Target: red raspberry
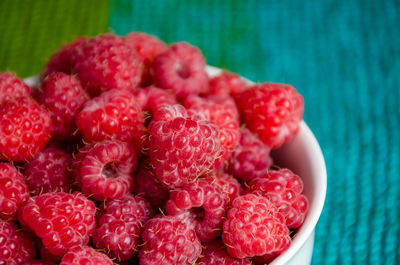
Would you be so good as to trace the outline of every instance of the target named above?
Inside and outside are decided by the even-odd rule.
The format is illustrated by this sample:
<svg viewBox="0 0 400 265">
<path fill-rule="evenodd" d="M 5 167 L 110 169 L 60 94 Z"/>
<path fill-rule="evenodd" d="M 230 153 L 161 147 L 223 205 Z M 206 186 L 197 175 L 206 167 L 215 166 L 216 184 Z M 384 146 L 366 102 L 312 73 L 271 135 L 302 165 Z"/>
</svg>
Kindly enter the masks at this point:
<svg viewBox="0 0 400 265">
<path fill-rule="evenodd" d="M 60 265 L 112 265 L 114 264 L 112 260 L 103 253 L 97 251 L 91 247 L 87 246 L 76 246 L 72 248 L 63 256 Z"/>
<path fill-rule="evenodd" d="M 153 65 L 154 75 L 157 84 L 162 88 L 172 91 L 180 100 L 191 94 L 199 94 L 206 91 L 208 86 L 208 77 L 205 68 L 205 60 L 200 50 L 196 47 L 184 42 L 178 42 L 169 46 L 167 50 L 156 58 Z"/>
<path fill-rule="evenodd" d="M 53 54 L 47 62 L 45 67 L 41 75 L 42 79 L 43 79 L 48 75 L 55 72 L 62 72 L 68 74 L 72 74 L 77 55 L 81 46 L 89 40 L 85 37 L 80 37 L 70 43 L 64 45 L 57 51 Z"/>
<path fill-rule="evenodd" d="M 149 126 L 149 156 L 157 177 L 165 187 L 172 188 L 181 186 L 185 183 L 192 182 L 209 170 L 220 151 L 219 135 L 219 131 L 217 127 L 209 122 L 189 117 L 184 107 L 177 105 L 164 105 L 155 112 L 152 121 Z"/>
<path fill-rule="evenodd" d="M 186 97 L 183 105 L 189 110 L 191 110 L 218 126 L 220 130 L 220 139 L 221 149 L 219 157 L 215 164 L 215 169 L 221 169 L 227 161 L 230 155 L 235 149 L 239 141 L 239 115 L 234 101 L 230 98 L 213 97 L 203 98 L 193 95 Z"/>
<path fill-rule="evenodd" d="M 41 239 L 44 246 L 52 255 L 61 256 L 73 246 L 82 245 L 86 245 L 95 227 L 95 215 L 96 209 L 95 204 L 80 193 L 76 193 L 70 194 L 62 192 L 52 192 L 41 195 L 32 197 L 25 206 L 21 208 L 19 215 L 19 220 L 24 227 L 27 227 L 35 233 Z"/>
<path fill-rule="evenodd" d="M 156 37 L 152 35 L 140 32 L 132 32 L 127 34 L 125 38 L 128 43 L 132 45 L 144 65 L 143 77 L 142 78 L 142 84 L 146 84 L 152 81 L 152 74 L 151 72 L 153 63 L 156 57 L 162 53 L 167 50 L 167 45 Z"/>
<path fill-rule="evenodd" d="M 95 200 L 114 199 L 121 199 L 133 189 L 133 174 L 137 166 L 137 156 L 134 150 L 128 143 L 117 141 L 105 141 L 84 146 L 79 151 L 73 163 L 75 174 L 75 178 L 82 189 L 82 192 L 88 196 L 93 196 Z"/>
<path fill-rule="evenodd" d="M 126 42 L 124 38 L 111 34 L 104 34 L 90 39 L 82 44 L 75 60 L 73 69 L 82 85 L 91 96 L 98 96 L 101 92 L 113 89 L 123 89 L 128 90 L 137 86 L 141 80 L 143 66 L 138 56 L 131 45 Z"/>
<path fill-rule="evenodd" d="M 133 93 L 136 102 L 140 105 L 142 110 L 148 111 L 153 114 L 161 105 L 166 104 L 173 105 L 177 103 L 176 100 L 175 95 L 163 89 L 159 88 L 155 86 L 149 86 L 142 89 L 137 89 L 133 91 Z"/>
<path fill-rule="evenodd" d="M 227 198 L 224 194 L 220 192 L 220 189 L 208 181 L 203 179 L 201 179 L 193 183 L 188 183 L 179 189 L 171 191 L 169 200 L 166 205 L 166 210 L 169 215 L 177 215 L 192 210 L 196 234 L 203 243 L 217 237 L 221 234 L 222 226 L 227 206 Z"/>
<path fill-rule="evenodd" d="M 11 164 L 7 163 L 0 163 L 0 217 L 4 220 L 15 220 L 17 216 L 17 212 L 19 208 L 23 206 L 29 198 L 29 193 L 28 188 L 25 181 L 25 177 Z"/>
<path fill-rule="evenodd" d="M 39 195 L 43 193 L 61 191 L 68 192 L 71 188 L 72 176 L 70 171 L 71 155 L 55 145 L 51 145 L 36 155 L 34 159 L 27 163 L 25 165 L 24 173 L 29 190 L 35 195 Z"/>
<path fill-rule="evenodd" d="M 208 95 L 220 96 L 224 97 L 237 94 L 240 93 L 246 89 L 248 85 L 247 84 L 238 74 L 228 72 L 224 72 L 214 77 L 209 80 L 209 90 Z"/>
<path fill-rule="evenodd" d="M 47 76 L 42 83 L 38 95 L 38 100 L 48 109 L 52 121 L 52 125 L 51 129 L 53 137 L 59 140 L 67 140 L 76 131 L 75 118 L 79 112 L 82 106 L 89 98 L 76 78 L 61 72 L 57 72 Z"/>
<path fill-rule="evenodd" d="M 83 136 L 84 140 L 88 142 L 97 142 L 109 139 L 114 139 L 128 142 L 132 142 L 136 150 L 140 151 L 143 144 L 141 138 L 143 137 L 145 129 L 144 124 L 144 117 L 139 105 L 135 103 L 135 98 L 133 94 L 125 90 L 112 89 L 89 101 L 84 104 L 83 108 L 78 115 L 76 119 L 76 123 L 79 130 Z"/>
<path fill-rule="evenodd" d="M 20 97 L 29 97 L 31 94 L 31 88 L 25 83 L 20 79 L 12 73 L 6 72 L 2 73 L 0 73 L 0 104 L 8 100 L 13 99 Z"/>
<path fill-rule="evenodd" d="M 24 265 L 29 263 L 36 255 L 36 250 L 33 242 L 29 235 L 21 230 L 17 228 L 16 224 L 12 222 L 8 222 L 0 219 L 0 265 Z"/>
<path fill-rule="evenodd" d="M 147 199 L 150 203 L 154 209 L 162 209 L 169 198 L 169 191 L 164 187 L 162 185 L 155 175 L 148 162 L 143 162 L 144 166 L 141 167 L 136 175 L 135 182 L 135 193 Z"/>
<path fill-rule="evenodd" d="M 263 143 L 257 136 L 252 133 L 246 128 L 240 128 L 240 141 L 236 149 L 232 154 L 229 160 L 228 171 L 236 177 L 242 180 L 250 180 L 256 177 L 264 175 L 272 163 L 270 156 L 270 148 Z"/>
<path fill-rule="evenodd" d="M 278 211 L 273 203 L 264 197 L 253 194 L 248 194 L 236 198 L 232 203 L 232 208 L 228 211 L 226 220 L 224 223 L 222 237 L 223 241 L 227 247 L 227 250 L 230 255 L 237 258 L 247 258 L 256 256 L 260 256 L 272 253 L 281 253 L 289 247 L 291 240 L 289 234 L 289 230 L 285 224 L 284 218 Z"/>
<path fill-rule="evenodd" d="M 219 241 L 212 241 L 203 245 L 202 252 L 200 257 L 195 264 L 204 265 L 250 265 L 253 263 L 247 259 L 237 259 L 230 256 L 226 251 L 226 249 L 222 242 L 218 240 Z"/>
<path fill-rule="evenodd" d="M 201 244 L 192 226 L 193 225 L 187 215 L 181 216 L 159 216 L 149 220 L 146 224 L 142 237 L 144 244 L 139 253 L 140 265 L 146 265 L 161 264 L 170 265 L 179 264 L 183 265 L 193 264 L 197 259 L 201 253 Z"/>
<path fill-rule="evenodd" d="M 274 149 L 291 140 L 299 129 L 299 125 L 303 118 L 304 106 L 304 101 L 302 96 L 297 92 L 295 88 L 289 85 L 276 83 L 261 83 L 253 86 L 236 96 L 236 100 L 240 111 L 248 128 L 259 136 L 262 141 L 267 144 L 270 148 Z"/>
<path fill-rule="evenodd" d="M 288 169 L 282 169 L 278 170 L 269 170 L 264 176 L 255 178 L 251 180 L 248 186 L 248 190 L 254 192 L 267 198 L 275 204 L 281 214 L 285 217 L 286 225 L 290 228 L 297 228 L 301 226 L 304 221 L 308 208 L 308 199 L 302 194 L 303 188 L 303 182 L 301 178 Z"/>
<path fill-rule="evenodd" d="M 45 261 L 39 260 L 34 260 L 30 262 L 29 265 L 55 265 L 55 263 L 50 263 Z"/>
<path fill-rule="evenodd" d="M 204 179 L 211 183 L 217 187 L 219 188 L 220 192 L 221 192 L 227 196 L 228 202 L 232 202 L 236 197 L 240 196 L 242 192 L 242 188 L 238 180 L 231 175 L 221 172 L 217 171 L 219 172 L 214 172 L 205 176 Z"/>
<path fill-rule="evenodd" d="M 50 138 L 50 118 L 46 111 L 34 100 L 30 98 L 24 97 L 7 101 L 0 105 L 0 159 L 4 160 L 21 161 L 32 159 L 34 155 L 44 148 Z"/>
<path fill-rule="evenodd" d="M 140 246 L 140 239 L 144 224 L 152 215 L 152 210 L 149 203 L 144 199 L 140 197 L 135 197 L 128 193 L 122 200 L 115 200 L 107 201 L 103 207 L 102 212 L 98 221 L 98 226 L 93 235 L 93 242 L 97 248 L 104 249 L 111 258 L 115 258 L 120 261 L 129 260 L 138 250 Z"/>
</svg>

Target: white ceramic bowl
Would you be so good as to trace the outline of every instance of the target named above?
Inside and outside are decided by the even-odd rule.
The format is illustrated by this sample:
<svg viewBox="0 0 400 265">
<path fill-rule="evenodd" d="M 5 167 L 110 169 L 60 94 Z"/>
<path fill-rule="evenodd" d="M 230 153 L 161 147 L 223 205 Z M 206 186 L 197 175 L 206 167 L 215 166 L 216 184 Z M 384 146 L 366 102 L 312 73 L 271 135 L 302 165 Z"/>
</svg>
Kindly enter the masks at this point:
<svg viewBox="0 0 400 265">
<path fill-rule="evenodd" d="M 314 233 L 317 222 L 319 218 L 325 201 L 327 181 L 326 168 L 322 152 L 318 143 L 312 132 L 308 127 L 305 122 L 301 122 L 300 126 L 300 130 L 298 134 L 291 142 L 276 150 L 272 154 L 275 163 L 282 167 L 287 167 L 297 174 L 302 177 L 304 184 L 304 194 L 308 197 L 310 204 L 309 211 L 303 224 L 292 241 L 291 246 L 271 263 L 271 265 L 309 265 L 311 261 L 314 243 Z M 207 66 L 207 71 L 210 76 L 218 75 L 222 70 L 218 68 Z M 32 86 L 38 85 L 38 77 L 31 77 L 24 80 L 26 83 Z M 250 80 L 245 80 L 250 84 L 253 84 Z"/>
</svg>

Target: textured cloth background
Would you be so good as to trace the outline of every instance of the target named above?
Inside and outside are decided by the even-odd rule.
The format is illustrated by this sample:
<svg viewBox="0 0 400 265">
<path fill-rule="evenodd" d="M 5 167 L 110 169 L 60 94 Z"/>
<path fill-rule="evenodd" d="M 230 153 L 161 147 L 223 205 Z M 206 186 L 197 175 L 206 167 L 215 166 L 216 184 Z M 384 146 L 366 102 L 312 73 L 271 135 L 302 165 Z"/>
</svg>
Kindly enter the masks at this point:
<svg viewBox="0 0 400 265">
<path fill-rule="evenodd" d="M 305 120 L 317 137 L 324 153 L 328 172 L 328 190 L 326 204 L 317 227 L 313 264 L 400 264 L 400 43 L 400 2 L 395 0 L 331 0 L 309 1 L 274 0 L 220 1 L 213 0 L 197 1 L 160 1 L 111 1 L 108 6 L 106 1 L 2 1 L 0 3 L 0 68 L 12 70 L 23 76 L 39 73 L 45 60 L 60 44 L 82 34 L 91 35 L 110 30 L 122 34 L 137 30 L 149 32 L 168 42 L 184 40 L 201 47 L 209 64 L 229 69 L 255 81 L 287 82 L 293 85 L 303 94 L 306 103 Z"/>
</svg>

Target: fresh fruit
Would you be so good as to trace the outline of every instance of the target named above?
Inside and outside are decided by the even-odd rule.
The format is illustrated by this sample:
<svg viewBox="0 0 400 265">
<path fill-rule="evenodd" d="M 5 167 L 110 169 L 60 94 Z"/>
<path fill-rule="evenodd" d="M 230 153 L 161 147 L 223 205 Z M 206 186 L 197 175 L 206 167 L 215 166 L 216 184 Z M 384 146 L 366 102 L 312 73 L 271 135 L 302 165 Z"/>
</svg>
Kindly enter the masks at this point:
<svg viewBox="0 0 400 265">
<path fill-rule="evenodd" d="M 88 196 L 93 196 L 94 199 L 102 201 L 105 199 L 121 199 L 133 189 L 133 174 L 137 166 L 137 156 L 134 150 L 128 143 L 117 141 L 106 141 L 87 145 L 80 149 L 73 162 L 75 178 L 83 193 Z"/>
<path fill-rule="evenodd" d="M 257 134 L 262 141 L 268 146 L 273 149 L 277 148 L 291 140 L 299 129 L 300 122 L 303 118 L 304 106 L 304 101 L 302 96 L 298 93 L 294 87 L 289 85 L 276 83 L 262 83 L 250 87 L 243 92 L 236 95 L 236 100 L 240 112 L 247 126 L 253 133 Z"/>
<path fill-rule="evenodd" d="M 241 185 L 236 178 L 235 178 L 231 175 L 225 173 L 221 171 L 215 171 L 209 174 L 208 174 L 201 179 L 203 179 L 214 185 L 218 188 L 219 188 L 220 192 L 226 196 L 229 203 L 231 202 L 242 193 L 242 189 Z"/>
<path fill-rule="evenodd" d="M 266 198 L 253 194 L 248 194 L 236 198 L 232 203 L 231 207 L 228 211 L 226 220 L 223 225 L 222 239 L 227 248 L 227 252 L 232 256 L 236 258 L 249 258 L 257 256 L 261 256 L 273 253 L 279 254 L 288 248 L 291 242 L 289 234 L 289 230 L 285 224 L 284 217 L 278 211 L 274 204 Z"/>
<path fill-rule="evenodd" d="M 95 204 L 80 193 L 75 193 L 71 194 L 62 192 L 52 192 L 32 197 L 25 206 L 21 208 L 19 215 L 19 220 L 22 226 L 31 230 L 40 238 L 43 245 L 53 256 L 61 256 L 74 246 L 82 246 L 88 244 L 90 238 L 95 228 L 95 215 L 96 209 Z"/>
<path fill-rule="evenodd" d="M 245 90 L 248 86 L 248 85 L 238 74 L 227 72 L 222 72 L 222 73 L 214 77 L 209 80 L 209 90 L 208 95 L 212 95 L 216 96 L 225 97 L 233 96 Z"/>
<path fill-rule="evenodd" d="M 16 224 L 12 222 L 8 222 L 0 219 L 0 265 L 24 265 L 29 263 L 34 258 L 36 254 L 36 250 L 32 239 L 30 235 L 19 229 Z"/>
<path fill-rule="evenodd" d="M 8 100 L 17 98 L 22 97 L 29 97 L 31 94 L 31 88 L 14 74 L 9 72 L 3 72 L 5 73 L 0 73 L 0 105 L 4 102 Z"/>
<path fill-rule="evenodd" d="M 152 210 L 149 204 L 145 199 L 128 194 L 122 200 L 111 200 L 106 202 L 101 210 L 101 214 L 99 217 L 98 224 L 93 236 L 93 242 L 96 247 L 100 249 L 104 249 L 109 256 L 120 261 L 129 260 L 139 250 L 141 241 L 140 239 L 144 224 L 152 215 Z"/>
<path fill-rule="evenodd" d="M 29 191 L 23 175 L 10 163 L 0 162 L 0 215 L 1 219 L 6 220 L 16 220 L 18 210 L 26 203 L 29 198 Z"/>
<path fill-rule="evenodd" d="M 239 259 L 231 257 L 226 251 L 226 247 L 221 241 L 217 240 L 218 241 L 212 241 L 205 244 L 203 246 L 202 252 L 200 257 L 195 264 L 204 265 L 250 265 L 253 263 L 249 259 L 243 258 L 245 259 Z"/>
<path fill-rule="evenodd" d="M 32 160 L 25 164 L 24 171 L 25 179 L 31 193 L 35 195 L 38 195 L 49 192 L 57 192 L 62 191 L 66 192 L 70 191 L 72 183 L 71 164 L 71 155 L 67 153 L 60 147 L 56 145 L 51 145 L 37 154 Z"/>
<path fill-rule="evenodd" d="M 201 244 L 193 228 L 193 225 L 187 215 L 180 215 L 176 216 L 157 216 L 147 222 L 142 237 L 144 244 L 139 253 L 140 265 L 166 264 L 170 265 L 177 264 L 193 264 L 201 254 Z"/>
<path fill-rule="evenodd" d="M 91 247 L 87 246 L 76 246 L 72 248 L 62 257 L 62 259 L 60 265 L 112 265 L 114 264 L 112 260 L 103 253 L 97 251 Z"/>
<path fill-rule="evenodd" d="M 305 216 L 308 210 L 308 199 L 302 194 L 303 188 L 303 183 L 300 177 L 288 169 L 282 169 L 278 170 L 269 170 L 264 176 L 255 178 L 250 181 L 248 185 L 248 191 L 264 196 L 274 203 L 278 210 L 285 218 L 286 224 L 289 228 L 297 228 L 301 226 L 305 218 Z"/>
<path fill-rule="evenodd" d="M 135 101 L 140 105 L 142 110 L 150 112 L 151 114 L 155 112 L 160 106 L 164 104 L 173 105 L 177 103 L 176 100 L 175 95 L 163 89 L 159 88 L 155 86 L 149 86 L 142 89 L 136 89 L 132 92 L 135 98 Z"/>
<path fill-rule="evenodd" d="M 205 60 L 200 50 L 196 47 L 184 42 L 179 42 L 177 43 L 171 44 L 165 52 L 156 57 L 153 65 L 154 77 L 156 80 L 156 84 L 160 87 L 169 90 L 176 95 L 178 99 L 182 99 L 191 94 L 199 94 L 205 92 L 208 86 L 208 77 L 205 68 Z"/>
<path fill-rule="evenodd" d="M 89 100 L 88 94 L 86 94 L 78 80 L 74 77 L 60 72 L 56 72 L 49 75 L 43 80 L 38 93 L 38 100 L 48 109 L 52 123 L 51 130 L 53 138 L 60 140 L 68 140 L 76 130 L 75 119 L 84 103 Z"/>
<path fill-rule="evenodd" d="M 50 139 L 50 118 L 47 112 L 33 99 L 26 97 L 8 100 L 0 105 L 0 160 L 10 160 L 15 162 L 29 160 L 36 156 L 34 155 L 43 149 Z"/>
<path fill-rule="evenodd" d="M 152 121 L 149 126 L 149 156 L 156 176 L 165 187 L 170 188 L 179 187 L 188 182 L 193 182 L 211 168 L 220 151 L 219 132 L 218 128 L 213 124 L 207 121 L 190 117 L 185 108 L 180 105 L 162 105 L 155 113 Z"/>
</svg>

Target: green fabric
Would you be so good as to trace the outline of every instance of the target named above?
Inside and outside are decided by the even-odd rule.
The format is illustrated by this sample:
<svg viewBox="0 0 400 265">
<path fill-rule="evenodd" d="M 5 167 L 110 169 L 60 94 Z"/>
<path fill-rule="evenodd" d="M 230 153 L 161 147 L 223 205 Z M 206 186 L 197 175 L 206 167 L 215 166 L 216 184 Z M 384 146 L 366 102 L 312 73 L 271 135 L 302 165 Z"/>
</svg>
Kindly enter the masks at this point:
<svg viewBox="0 0 400 265">
<path fill-rule="evenodd" d="M 81 35 L 95 35 L 99 33 L 108 31 L 109 2 L 105 0 L 92 0 L 86 1 L 72 0 L 0 0 L 0 71 L 11 71 L 15 72 L 22 77 L 39 74 L 50 55 L 63 44 L 72 40 Z"/>
<path fill-rule="evenodd" d="M 209 64 L 230 69 L 256 81 L 286 82 L 295 86 L 304 96 L 306 104 L 305 121 L 312 129 L 319 141 L 326 159 L 328 174 L 328 190 L 326 204 L 317 228 L 313 264 L 400 264 L 400 93 L 400 2 L 395 0 L 323 0 L 319 1 L 279 0 L 218 1 L 214 0 L 194 1 L 160 1 L 126 1 L 113 1 L 109 26 L 120 34 L 138 30 L 155 34 L 167 42 L 186 40 L 200 47 L 204 52 Z"/>
</svg>

